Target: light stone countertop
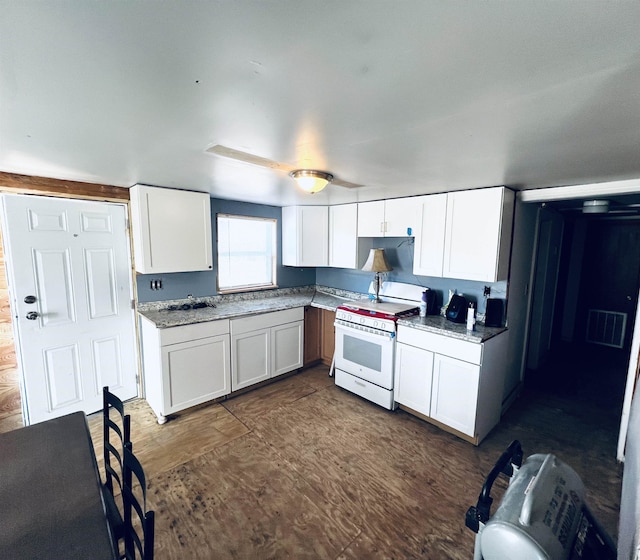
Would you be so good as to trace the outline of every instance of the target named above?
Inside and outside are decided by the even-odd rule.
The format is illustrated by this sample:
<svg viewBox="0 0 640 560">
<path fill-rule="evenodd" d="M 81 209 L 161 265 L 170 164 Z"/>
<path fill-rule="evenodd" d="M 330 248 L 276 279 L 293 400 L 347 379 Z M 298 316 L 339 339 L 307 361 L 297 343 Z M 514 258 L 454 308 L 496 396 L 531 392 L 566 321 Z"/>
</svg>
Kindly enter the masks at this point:
<svg viewBox="0 0 640 560">
<path fill-rule="evenodd" d="M 369 295 L 330 288 L 309 286 L 301 288 L 289 288 L 232 295 L 212 296 L 208 297 L 145 303 L 138 304 L 138 313 L 159 328 L 167 328 L 223 319 L 230 319 L 300 307 L 309 306 L 335 311 L 338 306 L 359 299 L 367 299 Z M 417 316 L 399 319 L 398 324 L 415 328 L 476 343 L 480 343 L 506 330 L 506 328 L 489 328 L 479 324 L 474 331 L 466 331 L 466 324 L 456 324 L 437 314 L 423 318 Z M 168 306 L 178 306 L 202 302 L 208 306 L 199 309 L 177 310 L 167 311 Z"/>
<path fill-rule="evenodd" d="M 466 330 L 466 322 L 461 324 L 455 323 L 439 315 L 429 315 L 423 318 L 416 316 L 398 319 L 398 325 L 403 325 L 418 329 L 468 341 L 475 343 L 481 343 L 507 330 L 505 327 L 486 327 L 481 324 L 476 324 L 473 331 Z"/>
</svg>

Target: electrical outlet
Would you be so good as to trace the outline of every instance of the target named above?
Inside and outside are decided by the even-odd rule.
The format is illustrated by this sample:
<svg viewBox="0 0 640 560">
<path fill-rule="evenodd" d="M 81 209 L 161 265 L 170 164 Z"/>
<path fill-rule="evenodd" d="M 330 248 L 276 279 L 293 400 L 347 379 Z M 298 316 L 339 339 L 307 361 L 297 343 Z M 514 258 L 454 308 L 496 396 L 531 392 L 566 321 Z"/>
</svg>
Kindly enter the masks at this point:
<svg viewBox="0 0 640 560">
<path fill-rule="evenodd" d="M 486 297 L 490 296 L 491 290 L 492 289 L 488 286 L 484 286 L 483 296 Z"/>
</svg>

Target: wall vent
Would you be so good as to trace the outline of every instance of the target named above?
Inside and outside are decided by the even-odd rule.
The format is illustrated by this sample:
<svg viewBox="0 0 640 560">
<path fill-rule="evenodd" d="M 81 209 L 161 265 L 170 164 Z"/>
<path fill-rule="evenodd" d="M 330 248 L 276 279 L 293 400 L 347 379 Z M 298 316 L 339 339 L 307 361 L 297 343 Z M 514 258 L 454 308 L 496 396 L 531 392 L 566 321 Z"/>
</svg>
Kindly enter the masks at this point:
<svg viewBox="0 0 640 560">
<path fill-rule="evenodd" d="M 590 309 L 588 313 L 587 329 L 586 334 L 586 342 L 619 348 L 623 348 L 624 342 L 627 318 L 627 314 L 625 313 L 604 310 Z"/>
</svg>

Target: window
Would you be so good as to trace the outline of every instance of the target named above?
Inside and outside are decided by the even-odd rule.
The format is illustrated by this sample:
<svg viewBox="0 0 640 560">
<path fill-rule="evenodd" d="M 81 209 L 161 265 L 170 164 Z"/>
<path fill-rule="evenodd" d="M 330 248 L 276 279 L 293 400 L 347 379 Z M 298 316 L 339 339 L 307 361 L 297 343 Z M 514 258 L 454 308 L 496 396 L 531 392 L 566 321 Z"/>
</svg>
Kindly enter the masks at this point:
<svg viewBox="0 0 640 560">
<path fill-rule="evenodd" d="M 218 292 L 229 292 L 276 287 L 277 223 L 276 219 L 221 214 L 217 214 Z"/>
</svg>

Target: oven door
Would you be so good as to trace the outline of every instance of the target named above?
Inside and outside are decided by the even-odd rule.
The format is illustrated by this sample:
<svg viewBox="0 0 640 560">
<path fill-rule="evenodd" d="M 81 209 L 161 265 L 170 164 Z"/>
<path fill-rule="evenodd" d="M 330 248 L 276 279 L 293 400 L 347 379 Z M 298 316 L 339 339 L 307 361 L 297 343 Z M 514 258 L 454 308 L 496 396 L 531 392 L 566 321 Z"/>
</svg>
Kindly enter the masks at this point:
<svg viewBox="0 0 640 560">
<path fill-rule="evenodd" d="M 393 372 L 395 341 L 395 333 L 384 332 L 357 325 L 347 326 L 336 322 L 335 327 L 336 342 L 335 347 L 335 367 L 341 370 L 389 390 L 393 390 Z"/>
</svg>

